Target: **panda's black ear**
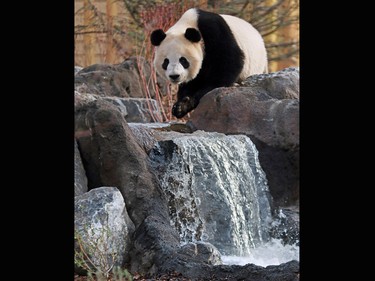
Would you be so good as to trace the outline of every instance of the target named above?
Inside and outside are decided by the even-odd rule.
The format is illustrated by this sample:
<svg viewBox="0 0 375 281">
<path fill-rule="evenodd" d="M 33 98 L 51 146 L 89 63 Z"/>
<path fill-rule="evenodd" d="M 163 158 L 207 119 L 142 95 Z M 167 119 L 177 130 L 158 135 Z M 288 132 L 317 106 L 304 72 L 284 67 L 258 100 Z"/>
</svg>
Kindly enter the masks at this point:
<svg viewBox="0 0 375 281">
<path fill-rule="evenodd" d="M 159 46 L 164 39 L 165 39 L 166 35 L 162 29 L 157 29 L 152 32 L 150 38 L 151 36 L 151 41 L 152 45 L 157 46 Z"/>
<path fill-rule="evenodd" d="M 197 29 L 193 28 L 187 28 L 185 32 L 185 35 L 186 39 L 187 39 L 192 42 L 199 42 L 201 39 L 201 35 L 199 31 Z"/>
</svg>

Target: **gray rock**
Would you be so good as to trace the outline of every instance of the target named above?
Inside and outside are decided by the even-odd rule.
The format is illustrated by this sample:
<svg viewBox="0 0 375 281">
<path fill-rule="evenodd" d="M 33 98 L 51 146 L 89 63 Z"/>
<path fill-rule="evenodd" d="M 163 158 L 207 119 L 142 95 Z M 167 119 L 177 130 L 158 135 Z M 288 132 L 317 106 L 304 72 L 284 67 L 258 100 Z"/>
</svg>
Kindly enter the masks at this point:
<svg viewBox="0 0 375 281">
<path fill-rule="evenodd" d="M 272 223 L 272 226 L 270 232 L 272 237 L 279 239 L 283 242 L 283 244 L 295 245 L 299 246 L 299 235 L 300 231 L 299 224 L 299 206 L 292 206 L 290 207 L 286 207 L 275 210 L 275 219 Z"/>
<path fill-rule="evenodd" d="M 77 74 L 81 69 L 82 71 L 83 67 L 77 66 L 75 66 L 74 69 L 75 74 Z"/>
<path fill-rule="evenodd" d="M 258 161 L 258 152 L 249 138 L 243 135 L 229 136 L 218 133 L 197 131 L 192 134 L 170 133 L 171 132 L 158 133 L 164 135 L 164 140 L 160 140 L 149 154 L 160 182 L 168 201 L 171 222 L 178 231 L 183 242 L 204 241 L 213 244 L 223 255 L 249 255 L 252 249 L 268 239 L 268 229 L 267 224 L 271 219 L 268 188 L 264 173 Z"/>
<path fill-rule="evenodd" d="M 75 197 L 75 236 L 80 238 L 75 240 L 76 244 L 75 250 L 80 252 L 79 243 L 92 261 L 92 269 L 98 269 L 102 272 L 106 273 L 112 266 L 122 266 L 131 246 L 131 242 L 130 238 L 134 230 L 134 225 L 127 213 L 124 200 L 119 190 L 114 187 L 102 187 L 93 189 L 86 193 Z"/>
<path fill-rule="evenodd" d="M 179 245 L 177 230 L 173 229 L 169 222 L 168 205 L 166 199 L 157 179 L 149 167 L 147 154 L 138 144 L 126 121 L 117 107 L 107 101 L 98 99 L 77 107 L 75 114 L 76 125 L 75 134 L 81 150 L 82 157 L 86 164 L 86 172 L 90 187 L 115 186 L 120 190 L 125 200 L 129 216 L 135 224 L 136 230 L 134 235 L 133 246 L 129 253 L 132 271 L 141 272 L 157 272 L 159 268 L 158 264 L 163 262 L 166 258 L 172 256 Z"/>
<path fill-rule="evenodd" d="M 196 262 L 187 261 L 180 257 L 181 258 L 168 259 L 160 268 L 160 272 L 180 272 L 183 277 L 196 281 L 213 281 L 236 280 L 259 281 L 299 281 L 299 261 L 294 260 L 278 265 L 271 265 L 264 267 L 253 264 L 239 265 L 216 265 L 214 266 Z M 181 281 L 187 279 L 180 279 Z"/>
<path fill-rule="evenodd" d="M 251 76 L 239 87 L 225 87 L 215 89 L 204 96 L 186 124 L 193 130 L 203 130 L 211 132 L 220 132 L 226 134 L 244 134 L 250 137 L 257 147 L 261 165 L 267 176 L 270 190 L 274 199 L 275 207 L 293 205 L 299 197 L 299 68 L 290 68 L 279 72 Z"/>
<path fill-rule="evenodd" d="M 142 81 L 140 73 L 144 77 L 144 81 L 149 81 L 151 76 L 151 71 L 149 63 L 143 57 L 132 57 L 119 64 L 95 64 L 81 69 L 75 76 L 75 87 L 79 88 L 85 92 L 102 96 L 132 97 L 137 98 L 144 98 L 148 97 L 155 98 L 156 94 L 154 90 L 150 87 L 150 97 L 147 93 Z M 167 83 L 160 78 L 157 77 L 158 83 L 163 89 L 167 87 Z M 81 88 L 83 84 L 85 87 Z"/>
<path fill-rule="evenodd" d="M 93 188 L 103 186 L 116 186 L 121 192 L 126 202 L 129 214 L 136 227 L 140 225 L 145 218 L 149 215 L 154 215 L 158 214 L 162 216 L 168 217 L 167 205 L 161 189 L 155 175 L 149 171 L 148 157 L 145 151 L 140 147 L 126 121 L 117 107 L 109 102 L 101 99 L 99 99 L 84 104 L 75 108 L 75 135 L 80 148 L 81 156 L 84 162 L 87 163 L 85 167 L 88 180 L 88 187 Z"/>
<path fill-rule="evenodd" d="M 262 89 L 274 98 L 279 99 L 299 99 L 299 67 L 290 67 L 279 71 L 267 74 L 259 74 L 250 76 L 240 85 L 243 87 L 248 87 Z"/>
<path fill-rule="evenodd" d="M 160 110 L 158 104 L 155 99 L 137 98 L 127 98 L 109 97 L 105 97 L 104 99 L 116 105 L 123 114 L 127 122 L 143 123 L 160 122 L 164 119 L 161 115 Z"/>
<path fill-rule="evenodd" d="M 87 179 L 83 165 L 78 147 L 76 140 L 74 140 L 74 145 L 75 153 L 74 151 L 75 156 L 74 167 L 74 192 L 75 196 L 81 195 L 88 191 L 87 180 Z"/>
<path fill-rule="evenodd" d="M 241 87 L 237 88 L 218 88 L 210 92 L 203 97 L 198 106 L 192 114 L 188 124 L 193 128 L 199 130 L 212 131 L 228 134 L 243 134 L 254 137 L 263 142 L 271 146 L 286 149 L 293 149 L 299 147 L 299 100 L 295 99 L 283 99 L 279 100 L 264 92 L 248 87 Z"/>
<path fill-rule="evenodd" d="M 148 156 L 144 148 L 148 149 L 150 144 L 155 142 L 152 139 L 153 132 L 147 135 L 150 139 L 145 142 L 138 141 L 123 116 L 118 107 L 109 102 L 102 99 L 87 99 L 78 94 L 75 110 L 75 135 L 82 159 L 84 163 L 89 186 L 94 189 L 106 186 L 114 186 L 118 188 L 124 198 L 127 212 L 134 223 L 135 229 L 131 243 L 132 247 L 129 251 L 129 259 L 125 261 L 130 267 L 129 271 L 155 276 L 165 273 L 176 271 L 193 280 L 250 280 L 257 280 L 291 281 L 298 280 L 299 262 L 292 262 L 278 266 L 265 268 L 253 265 L 235 266 L 215 265 L 214 252 L 210 253 L 210 248 L 204 247 L 197 252 L 181 247 L 179 234 L 171 225 L 166 197 L 154 172 L 150 165 Z"/>
<path fill-rule="evenodd" d="M 223 264 L 221 258 L 221 254 L 216 247 L 209 243 L 200 241 L 196 241 L 198 242 L 190 242 L 182 246 L 180 250 L 179 249 L 179 253 L 186 254 L 190 257 L 195 257 L 199 259 L 201 263 L 211 265 L 219 265 Z"/>
<path fill-rule="evenodd" d="M 163 272 L 169 272 L 162 270 L 163 266 L 170 260 L 178 260 L 177 256 L 177 252 L 179 249 L 179 237 L 177 231 L 174 230 L 166 219 L 159 216 L 149 215 L 135 231 L 134 236 L 133 249 L 131 250 L 130 271 L 135 272 L 145 273 L 153 275 Z"/>
</svg>

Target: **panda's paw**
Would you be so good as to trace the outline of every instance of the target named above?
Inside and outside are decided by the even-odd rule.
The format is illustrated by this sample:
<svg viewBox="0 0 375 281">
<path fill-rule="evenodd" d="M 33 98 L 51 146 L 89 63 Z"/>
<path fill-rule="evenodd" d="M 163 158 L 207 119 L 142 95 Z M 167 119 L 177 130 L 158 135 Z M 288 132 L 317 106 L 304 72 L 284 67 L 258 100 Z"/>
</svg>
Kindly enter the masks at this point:
<svg viewBox="0 0 375 281">
<path fill-rule="evenodd" d="M 172 113 L 175 117 L 180 118 L 181 118 L 186 115 L 187 112 L 184 111 L 183 106 L 181 103 L 177 103 L 173 105 L 172 109 Z"/>
<path fill-rule="evenodd" d="M 173 105 L 172 109 L 172 113 L 175 117 L 180 118 L 184 117 L 185 115 L 194 109 L 197 105 L 196 101 L 194 98 L 187 96 L 186 96 L 179 100 Z"/>
</svg>

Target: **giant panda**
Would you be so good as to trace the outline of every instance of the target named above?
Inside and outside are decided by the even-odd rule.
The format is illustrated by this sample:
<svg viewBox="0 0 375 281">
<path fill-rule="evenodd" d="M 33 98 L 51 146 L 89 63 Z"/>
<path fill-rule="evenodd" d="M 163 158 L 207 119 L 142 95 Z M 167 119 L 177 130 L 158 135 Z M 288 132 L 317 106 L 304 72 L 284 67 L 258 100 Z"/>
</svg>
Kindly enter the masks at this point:
<svg viewBox="0 0 375 281">
<path fill-rule="evenodd" d="M 217 87 L 228 87 L 254 74 L 268 73 L 267 53 L 264 42 L 259 32 L 249 23 L 242 19 L 233 16 L 213 13 L 196 8 L 191 8 L 185 12 L 179 20 L 165 32 L 161 29 L 154 30 L 151 34 L 150 39 L 155 49 L 154 65 L 157 72 L 171 82 L 178 85 L 177 101 L 172 108 L 172 113 L 176 118 L 181 118 L 197 107 L 202 96 Z"/>
</svg>

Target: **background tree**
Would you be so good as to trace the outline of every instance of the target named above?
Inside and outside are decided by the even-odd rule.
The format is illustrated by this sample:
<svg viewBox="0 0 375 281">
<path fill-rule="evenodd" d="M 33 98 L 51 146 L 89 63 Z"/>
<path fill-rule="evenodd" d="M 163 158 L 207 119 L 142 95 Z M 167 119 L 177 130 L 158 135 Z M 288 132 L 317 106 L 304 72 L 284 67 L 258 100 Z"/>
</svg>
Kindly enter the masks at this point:
<svg viewBox="0 0 375 281">
<path fill-rule="evenodd" d="M 213 12 L 237 16 L 251 23 L 263 36 L 268 53 L 269 72 L 273 72 L 287 67 L 299 65 L 299 0 L 185 0 L 181 1 L 173 0 L 162 1 L 158 0 L 75 0 L 75 65 L 83 67 L 98 63 L 106 63 L 113 64 L 120 63 L 132 56 L 143 57 L 149 62 L 151 70 L 151 78 L 147 80 L 139 63 L 141 79 L 141 83 L 146 94 L 145 98 L 151 98 L 149 91 L 152 87 L 156 94 L 156 99 L 163 117 L 159 122 L 175 120 L 171 113 L 171 108 L 176 98 L 177 87 L 171 85 L 164 93 L 157 83 L 156 74 L 153 64 L 154 49 L 149 39 L 152 31 L 158 28 L 166 30 L 175 23 L 188 8 L 197 7 Z"/>
<path fill-rule="evenodd" d="M 226 0 L 222 1 L 208 0 L 190 0 L 181 1 L 171 0 L 167 1 L 149 0 L 75 0 L 75 64 L 84 67 L 96 63 L 118 63 L 133 55 L 143 55 L 146 59 L 150 59 L 152 55 L 152 47 L 147 43 L 149 34 L 155 28 L 168 28 L 180 17 L 185 10 L 191 7 L 199 7 L 213 12 L 229 14 L 240 17 L 251 23 L 262 35 L 265 41 L 269 59 L 269 72 L 280 70 L 286 67 L 299 65 L 299 0 Z"/>
</svg>

